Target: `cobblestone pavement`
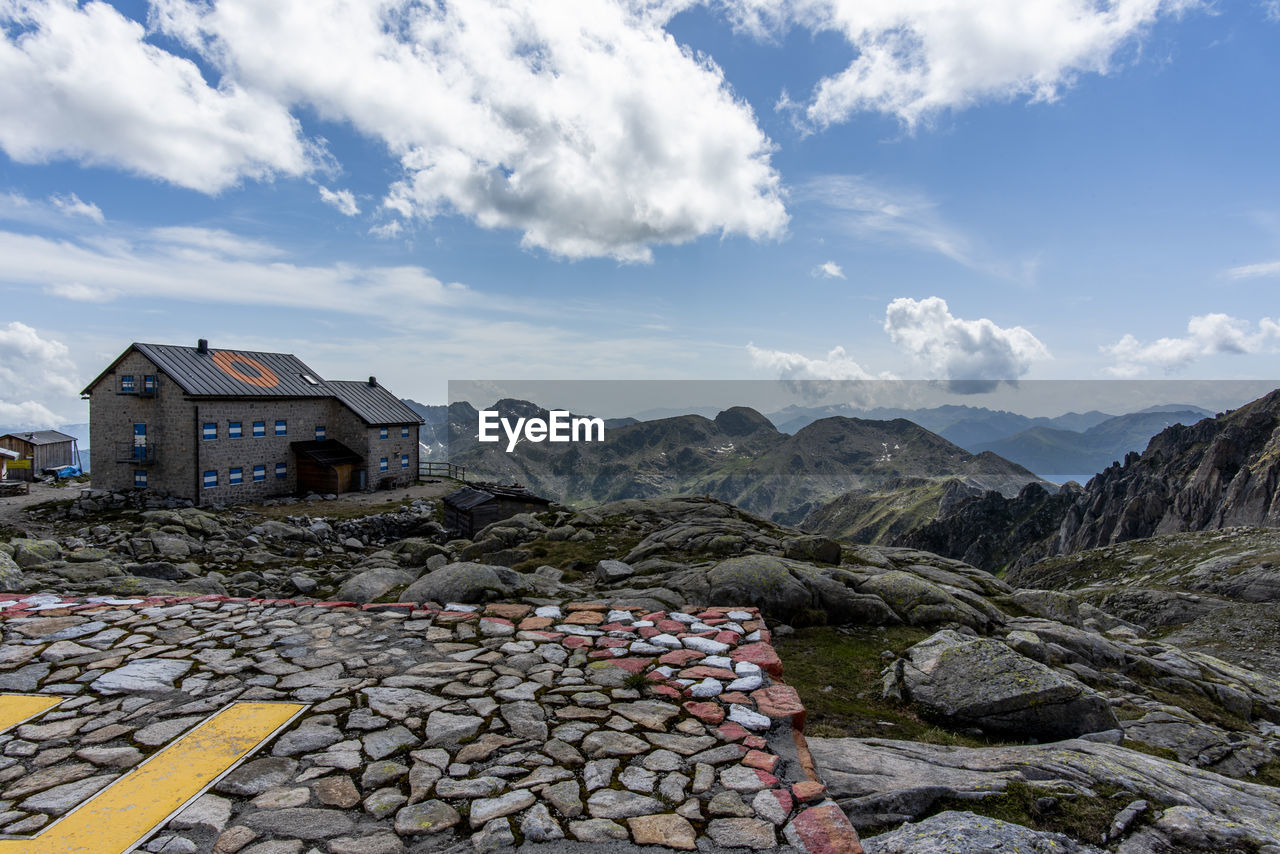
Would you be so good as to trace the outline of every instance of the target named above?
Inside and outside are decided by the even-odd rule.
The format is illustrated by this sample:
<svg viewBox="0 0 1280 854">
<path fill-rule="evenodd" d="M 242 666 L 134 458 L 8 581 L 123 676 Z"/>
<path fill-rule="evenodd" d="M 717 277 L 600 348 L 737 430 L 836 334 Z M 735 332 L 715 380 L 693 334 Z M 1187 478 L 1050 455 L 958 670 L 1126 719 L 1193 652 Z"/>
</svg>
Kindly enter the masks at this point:
<svg viewBox="0 0 1280 854">
<path fill-rule="evenodd" d="M 300 715 L 142 841 L 138 851 L 236 854 L 386 854 L 425 851 L 749 849 L 856 854 L 862 850 L 839 808 L 825 798 L 801 734 L 805 709 L 786 684 L 763 622 L 754 608 L 687 608 L 685 613 L 616 610 L 601 602 L 419 606 L 196 598 L 63 600 L 54 595 L 0 596 L 0 693 L 64 696 L 56 708 L 0 734 L 0 839 L 51 834 L 66 815 L 234 701 L 291 702 L 306 705 Z"/>
</svg>

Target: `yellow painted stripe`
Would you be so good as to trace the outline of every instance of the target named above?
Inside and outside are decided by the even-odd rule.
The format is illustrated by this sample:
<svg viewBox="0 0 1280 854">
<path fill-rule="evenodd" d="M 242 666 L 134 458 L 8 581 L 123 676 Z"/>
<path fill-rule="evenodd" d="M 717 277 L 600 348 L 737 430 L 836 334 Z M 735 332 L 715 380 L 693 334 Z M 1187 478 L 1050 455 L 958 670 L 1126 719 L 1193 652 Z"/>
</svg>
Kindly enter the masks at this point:
<svg viewBox="0 0 1280 854">
<path fill-rule="evenodd" d="M 1 694 L 0 699 L 0 733 L 25 722 L 51 709 L 61 703 L 65 698 L 56 696 L 40 695 L 19 695 Z"/>
<path fill-rule="evenodd" d="M 124 854 L 258 748 L 306 708 L 305 704 L 236 702 L 224 708 L 31 839 L 0 840 L 0 854 Z"/>
</svg>

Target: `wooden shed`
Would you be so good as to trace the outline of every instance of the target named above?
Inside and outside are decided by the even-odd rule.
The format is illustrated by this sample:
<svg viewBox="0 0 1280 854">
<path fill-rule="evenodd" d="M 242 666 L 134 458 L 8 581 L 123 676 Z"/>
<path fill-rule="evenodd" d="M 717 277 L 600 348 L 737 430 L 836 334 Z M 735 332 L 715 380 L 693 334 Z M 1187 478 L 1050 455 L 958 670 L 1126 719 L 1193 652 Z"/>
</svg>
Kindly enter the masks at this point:
<svg viewBox="0 0 1280 854">
<path fill-rule="evenodd" d="M 0 447 L 18 452 L 18 459 L 8 464 L 8 478 L 31 481 L 47 469 L 56 469 L 77 464 L 76 438 L 54 430 L 22 431 L 0 436 Z"/>
<path fill-rule="evenodd" d="M 460 536 L 469 538 L 489 524 L 522 513 L 534 513 L 543 511 L 552 504 L 551 500 L 530 493 L 524 487 L 516 485 L 508 486 L 481 483 L 462 488 L 444 497 L 443 502 L 445 527 L 459 532 Z"/>
<path fill-rule="evenodd" d="M 363 458 L 342 443 L 332 439 L 290 442 L 290 448 L 294 455 L 297 478 L 297 488 L 299 493 L 313 492 L 323 494 L 340 493 L 363 488 L 364 484 L 359 482 L 364 474 Z"/>
</svg>

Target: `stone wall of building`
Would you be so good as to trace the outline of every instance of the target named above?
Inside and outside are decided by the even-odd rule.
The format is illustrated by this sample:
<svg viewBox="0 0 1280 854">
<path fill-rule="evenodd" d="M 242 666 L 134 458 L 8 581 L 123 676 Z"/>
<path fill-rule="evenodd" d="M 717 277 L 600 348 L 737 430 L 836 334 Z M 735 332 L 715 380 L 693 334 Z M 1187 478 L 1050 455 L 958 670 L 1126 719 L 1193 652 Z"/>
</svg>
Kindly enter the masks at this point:
<svg viewBox="0 0 1280 854">
<path fill-rule="evenodd" d="M 98 488 L 116 490 L 135 488 L 137 472 L 145 472 L 147 488 L 195 499 L 195 485 L 191 470 L 195 454 L 193 408 L 180 387 L 161 372 L 153 362 L 139 352 L 130 352 L 90 393 L 90 459 L 93 484 Z M 135 436 L 134 424 L 146 424 L 146 446 L 153 461 L 147 465 L 119 459 L 128 455 Z M 132 376 L 135 391 L 142 391 L 145 376 L 157 377 L 156 394 L 152 396 L 122 392 L 122 380 Z"/>
<path fill-rule="evenodd" d="M 192 401 L 197 434 L 203 437 L 203 424 L 216 424 L 216 439 L 199 439 L 194 478 L 200 483 L 197 503 L 245 502 L 292 494 L 297 490 L 296 464 L 289 447 L 292 442 L 314 440 L 316 426 L 326 425 L 330 419 L 330 398 L 264 398 L 260 400 L 237 399 Z M 217 486 L 203 486 L 204 473 L 208 471 L 217 472 Z M 257 420 L 265 423 L 265 436 L 253 436 L 253 425 Z M 231 438 L 229 426 L 233 422 L 240 423 L 240 438 Z M 254 466 L 264 466 L 264 480 L 253 481 Z M 276 436 L 276 423 L 279 419 L 285 421 L 285 436 Z M 231 482 L 231 469 L 239 469 L 241 482 L 236 485 Z M 285 477 L 277 478 L 275 466 L 285 464 Z"/>
</svg>

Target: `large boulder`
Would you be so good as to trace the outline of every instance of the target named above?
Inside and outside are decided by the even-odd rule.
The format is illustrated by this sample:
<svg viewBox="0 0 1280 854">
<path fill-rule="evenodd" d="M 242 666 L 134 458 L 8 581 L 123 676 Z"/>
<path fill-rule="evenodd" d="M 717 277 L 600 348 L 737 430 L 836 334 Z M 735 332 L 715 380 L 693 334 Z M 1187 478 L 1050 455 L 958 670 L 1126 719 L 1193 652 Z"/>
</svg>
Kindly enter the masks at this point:
<svg viewBox="0 0 1280 854">
<path fill-rule="evenodd" d="M 0 551 L 0 592 L 19 592 L 23 590 L 23 574 L 17 563 L 6 553 Z"/>
<path fill-rule="evenodd" d="M 61 559 L 62 550 L 57 541 L 21 538 L 17 538 L 10 541 L 13 548 L 13 560 L 19 567 L 28 568 L 38 566 Z"/>
<path fill-rule="evenodd" d="M 986 731 L 1030 739 L 1053 740 L 1118 728 L 1119 723 L 1106 700 L 1073 677 L 1019 654 L 998 640 L 963 635 L 951 630 L 943 630 L 907 650 L 906 655 L 888 669 L 885 693 L 898 695 L 923 707 L 926 712 L 957 726 L 976 726 Z"/>
<path fill-rule="evenodd" d="M 813 595 L 805 585 L 793 575 L 791 561 L 767 555 L 751 555 L 727 559 L 716 564 L 706 575 L 708 586 L 708 601 L 726 605 L 757 605 L 767 617 L 790 622 L 804 616 L 813 606 Z"/>
<path fill-rule="evenodd" d="M 966 812 L 946 811 L 918 823 L 905 825 L 887 833 L 862 839 L 863 850 L 868 854 L 987 854 L 992 851 L 1023 852 L 1034 854 L 1102 854 L 1102 850 L 1086 844 L 1079 843 L 1061 834 L 1037 831 L 1023 826 Z"/>
<path fill-rule="evenodd" d="M 784 546 L 785 556 L 792 559 L 829 564 L 839 564 L 841 559 L 841 548 L 840 543 L 828 537 L 811 535 L 794 538 L 786 541 Z"/>
<path fill-rule="evenodd" d="M 921 625 L 954 622 L 978 628 L 1000 621 L 998 612 L 974 606 L 981 600 L 972 593 L 963 592 L 956 588 L 949 590 L 916 574 L 898 570 L 892 570 L 874 576 L 863 583 L 858 592 L 878 596 L 905 622 L 912 625 Z M 962 596 L 972 597 L 968 603 Z"/>
<path fill-rule="evenodd" d="M 409 586 L 399 597 L 400 602 L 419 602 L 432 601 L 444 604 L 449 602 L 476 603 L 501 599 L 513 596 L 526 587 L 519 573 L 503 567 L 474 563 L 462 562 L 449 564 L 423 576 Z"/>
<path fill-rule="evenodd" d="M 1215 854 L 1233 850 L 1257 851 L 1280 845 L 1280 789 L 1234 779 L 1122 747 L 1080 739 L 1040 745 L 968 748 L 879 739 L 808 737 L 807 744 L 829 792 L 857 828 L 918 820 L 932 812 L 939 801 L 953 799 L 972 801 L 1003 792 L 1013 782 L 1065 792 L 1071 796 L 1097 798 L 1100 791 L 1113 790 L 1128 793 L 1125 797 L 1108 798 L 1118 813 L 1136 798 L 1149 801 L 1154 824 L 1137 830 L 1117 849 L 1124 854 L 1176 852 Z M 968 852 L 976 849 L 957 847 L 943 850 Z"/>
<path fill-rule="evenodd" d="M 401 569 L 383 566 L 366 570 L 348 579 L 338 590 L 336 596 L 337 600 L 366 604 L 381 598 L 397 587 L 408 585 L 414 580 L 414 575 Z"/>
</svg>

